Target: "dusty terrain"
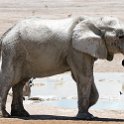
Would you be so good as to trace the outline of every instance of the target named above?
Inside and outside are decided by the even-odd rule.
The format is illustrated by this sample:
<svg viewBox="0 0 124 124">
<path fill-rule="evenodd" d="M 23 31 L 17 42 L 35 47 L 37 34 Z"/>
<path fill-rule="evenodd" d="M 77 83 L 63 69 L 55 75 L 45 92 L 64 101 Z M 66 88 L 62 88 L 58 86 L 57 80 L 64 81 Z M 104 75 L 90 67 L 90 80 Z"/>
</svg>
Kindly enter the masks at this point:
<svg viewBox="0 0 124 124">
<path fill-rule="evenodd" d="M 71 16 L 77 16 L 81 15 L 92 16 L 105 16 L 103 15 L 115 16 L 123 20 L 124 22 L 124 0 L 61 0 L 27 0 L 29 1 L 23 0 L 0 0 L 0 36 L 10 27 L 16 23 L 16 22 L 25 18 L 33 16 L 45 18 L 65 18 Z M 23 118 L 19 119 L 15 118 L 7 119 L 4 118 L 0 119 L 0 124 L 5 124 L 3 123 L 12 124 L 43 124 L 74 124 L 78 123 L 81 124 L 104 124 L 108 123 L 113 124 L 117 124 L 124 123 L 124 112 L 122 111 L 92 111 L 95 115 L 100 117 L 100 118 L 94 121 L 90 121 L 74 120 L 75 119 L 70 117 L 72 116 L 72 117 L 76 114 L 77 110 L 71 110 L 59 108 L 35 106 L 32 106 L 26 105 L 27 110 L 33 115 L 29 118 Z M 104 60 L 96 62 L 95 64 L 95 68 L 94 70 L 98 72 L 107 72 L 105 71 L 114 72 L 123 72 L 124 70 L 122 66 L 121 67 L 121 62 L 124 57 L 121 55 L 117 55 L 114 60 L 113 62 L 108 62 Z M 11 100 L 9 98 L 7 105 L 7 108 L 10 112 L 10 102 Z"/>
</svg>

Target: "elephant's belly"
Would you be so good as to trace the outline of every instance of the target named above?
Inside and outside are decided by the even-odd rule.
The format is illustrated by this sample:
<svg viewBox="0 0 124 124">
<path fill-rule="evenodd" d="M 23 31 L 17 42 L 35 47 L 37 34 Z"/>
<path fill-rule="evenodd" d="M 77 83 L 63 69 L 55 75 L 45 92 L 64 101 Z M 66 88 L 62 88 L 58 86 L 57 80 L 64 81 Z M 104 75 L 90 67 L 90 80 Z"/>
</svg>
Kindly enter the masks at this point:
<svg viewBox="0 0 124 124">
<path fill-rule="evenodd" d="M 49 41 L 48 43 L 44 44 L 40 44 L 32 42 L 31 41 L 29 45 L 27 42 L 26 49 L 26 61 L 25 66 L 26 71 L 24 71 L 32 77 L 41 77 L 48 76 L 65 72 L 65 71 L 69 70 L 69 67 L 66 61 L 66 57 L 68 56 L 68 49 L 69 43 L 57 41 Z"/>
<path fill-rule="evenodd" d="M 59 66 L 55 66 L 55 65 L 48 68 L 47 65 L 42 66 L 42 65 L 39 66 L 35 65 L 31 65 L 27 72 L 28 76 L 33 77 L 41 77 L 52 76 L 53 75 L 62 73 L 70 70 L 70 68 L 69 67 L 64 65 L 62 66 L 63 65 Z"/>
<path fill-rule="evenodd" d="M 70 69 L 67 63 L 63 60 L 64 59 L 60 60 L 57 58 L 54 57 L 56 56 L 50 57 L 51 56 L 47 57 L 48 58 L 42 56 L 42 58 L 33 59 L 32 61 L 27 63 L 25 69 L 26 69 L 26 73 L 29 74 L 26 76 L 35 77 L 42 77 L 49 76 L 62 73 L 70 70 Z"/>
</svg>

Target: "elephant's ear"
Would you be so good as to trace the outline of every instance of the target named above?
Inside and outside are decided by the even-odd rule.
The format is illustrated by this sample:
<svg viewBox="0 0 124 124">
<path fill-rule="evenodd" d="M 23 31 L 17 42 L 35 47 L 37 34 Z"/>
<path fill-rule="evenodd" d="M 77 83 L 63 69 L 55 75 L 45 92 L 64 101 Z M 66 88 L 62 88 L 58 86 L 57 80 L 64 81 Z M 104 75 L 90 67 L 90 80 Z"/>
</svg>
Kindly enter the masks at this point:
<svg viewBox="0 0 124 124">
<path fill-rule="evenodd" d="M 105 42 L 102 37 L 103 35 L 102 31 L 95 26 L 95 25 L 90 22 L 87 21 L 83 21 L 81 22 L 75 27 L 73 31 L 72 42 L 72 47 L 81 52 L 86 53 L 96 58 L 101 58 L 103 59 L 107 58 L 107 49 L 105 43 Z"/>
</svg>

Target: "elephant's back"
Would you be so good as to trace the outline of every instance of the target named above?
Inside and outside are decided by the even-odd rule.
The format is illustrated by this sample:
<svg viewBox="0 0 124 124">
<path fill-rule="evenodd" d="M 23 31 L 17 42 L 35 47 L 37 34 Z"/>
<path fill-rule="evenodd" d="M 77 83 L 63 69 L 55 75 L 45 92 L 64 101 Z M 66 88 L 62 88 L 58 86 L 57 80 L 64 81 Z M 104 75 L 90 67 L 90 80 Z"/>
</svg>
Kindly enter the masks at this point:
<svg viewBox="0 0 124 124">
<path fill-rule="evenodd" d="M 19 27 L 21 38 L 24 40 L 37 41 L 44 42 L 48 41 L 50 42 L 52 40 L 56 40 L 61 41 L 59 42 L 65 41 L 65 42 L 70 40 L 72 33 L 72 31 L 77 22 L 78 19 L 70 18 L 66 19 L 52 20 L 46 20 L 39 18 L 32 18 L 24 20 L 19 23 L 20 26 Z"/>
</svg>

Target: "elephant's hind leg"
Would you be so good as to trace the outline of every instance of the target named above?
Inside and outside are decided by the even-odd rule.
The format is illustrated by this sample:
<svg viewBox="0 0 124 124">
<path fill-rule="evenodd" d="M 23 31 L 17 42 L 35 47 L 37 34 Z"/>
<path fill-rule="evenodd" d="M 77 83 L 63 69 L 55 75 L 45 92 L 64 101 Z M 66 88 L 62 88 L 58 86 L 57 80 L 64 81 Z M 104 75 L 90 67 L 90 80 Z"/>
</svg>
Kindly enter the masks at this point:
<svg viewBox="0 0 124 124">
<path fill-rule="evenodd" d="M 5 75 L 1 73 L 0 76 L 0 117 L 10 117 L 9 113 L 6 111 L 6 102 L 8 93 L 11 87 L 11 83 L 9 82 L 11 82 L 9 78 L 7 80 Z"/>
<path fill-rule="evenodd" d="M 24 109 L 23 102 L 23 88 L 25 84 L 27 80 L 26 81 L 24 80 L 21 81 L 12 87 L 13 93 L 13 98 L 11 108 L 11 114 L 12 116 L 27 117 L 29 116 L 29 113 Z"/>
<path fill-rule="evenodd" d="M 12 87 L 12 83 L 14 74 L 13 67 L 10 63 L 10 61 L 5 61 L 3 57 L 3 61 L 0 74 L 0 117 L 9 117 L 10 116 L 8 112 L 6 110 L 6 102 L 8 93 L 11 87 Z"/>
</svg>

